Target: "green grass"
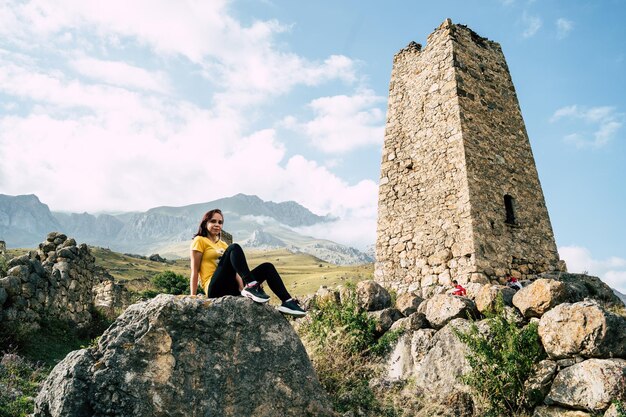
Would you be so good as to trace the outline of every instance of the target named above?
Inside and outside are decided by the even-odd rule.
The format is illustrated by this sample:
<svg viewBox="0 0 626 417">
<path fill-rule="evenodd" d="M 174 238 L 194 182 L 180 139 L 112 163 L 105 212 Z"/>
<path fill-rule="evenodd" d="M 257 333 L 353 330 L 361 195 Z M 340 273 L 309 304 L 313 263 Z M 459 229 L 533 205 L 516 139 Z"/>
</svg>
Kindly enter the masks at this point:
<svg viewBox="0 0 626 417">
<path fill-rule="evenodd" d="M 88 328 L 78 330 L 74 325 L 62 321 L 49 319 L 42 322 L 39 329 L 22 325 L 9 325 L 5 323 L 0 325 L 0 388 L 0 417 L 26 416 L 33 412 L 34 398 L 38 394 L 40 384 L 47 376 L 53 367 L 64 358 L 70 352 L 92 344 L 102 333 L 111 322 L 97 313 L 94 313 L 94 320 Z"/>
<path fill-rule="evenodd" d="M 270 262 L 274 264 L 284 281 L 287 288 L 294 296 L 299 297 L 315 293 L 322 285 L 333 287 L 350 282 L 355 283 L 362 280 L 373 279 L 373 263 L 353 266 L 340 266 L 329 263 L 307 254 L 297 253 L 291 253 L 286 250 L 275 250 L 273 251 L 250 251 L 247 255 L 250 266 L 252 268 L 264 262 Z"/>
<path fill-rule="evenodd" d="M 34 398 L 37 394 L 39 390 L 39 385 L 45 378 L 49 372 L 46 368 L 31 362 L 16 354 L 0 355 L 0 417 L 24 417 L 33 412 Z"/>
</svg>

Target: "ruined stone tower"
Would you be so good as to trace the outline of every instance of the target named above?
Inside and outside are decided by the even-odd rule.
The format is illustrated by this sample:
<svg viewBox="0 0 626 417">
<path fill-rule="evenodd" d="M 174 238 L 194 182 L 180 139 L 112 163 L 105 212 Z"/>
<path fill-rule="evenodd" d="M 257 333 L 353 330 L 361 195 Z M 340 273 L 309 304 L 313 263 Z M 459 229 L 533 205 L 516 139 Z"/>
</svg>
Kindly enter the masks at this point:
<svg viewBox="0 0 626 417">
<path fill-rule="evenodd" d="M 429 36 L 425 49 L 413 42 L 395 55 L 390 85 L 386 130 L 382 158 L 378 213 L 375 278 L 386 286 L 402 291 L 421 290 L 424 296 L 439 285 L 449 285 L 451 280 L 485 282 L 511 275 L 524 278 L 529 275 L 557 269 L 560 265 L 553 233 L 525 127 L 512 81 L 500 45 L 478 35 L 467 27 L 454 24 L 448 19 Z"/>
</svg>

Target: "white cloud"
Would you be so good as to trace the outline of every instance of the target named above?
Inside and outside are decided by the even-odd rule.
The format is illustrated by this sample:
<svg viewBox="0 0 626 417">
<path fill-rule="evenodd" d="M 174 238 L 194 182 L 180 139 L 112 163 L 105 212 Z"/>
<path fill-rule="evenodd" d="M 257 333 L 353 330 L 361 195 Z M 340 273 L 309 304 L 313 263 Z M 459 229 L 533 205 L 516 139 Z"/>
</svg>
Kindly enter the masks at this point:
<svg viewBox="0 0 626 417">
<path fill-rule="evenodd" d="M 557 30 L 557 38 L 559 39 L 563 39 L 568 36 L 571 31 L 573 30 L 574 26 L 574 22 L 570 20 L 563 18 L 558 18 L 556 22 Z"/>
<path fill-rule="evenodd" d="M 586 272 L 592 275 L 599 277 L 612 288 L 616 289 L 626 295 L 626 259 L 619 257 L 612 257 L 600 260 L 593 257 L 590 251 L 586 248 L 578 246 L 563 246 L 558 249 L 561 258 L 565 261 L 570 272 L 579 273 Z"/>
<path fill-rule="evenodd" d="M 522 34 L 523 38 L 529 38 L 535 35 L 542 26 L 542 21 L 539 17 L 530 15 L 525 11 L 522 16 L 522 21 L 525 28 Z"/>
<path fill-rule="evenodd" d="M 152 72 L 139 67 L 133 66 L 121 61 L 107 61 L 91 58 L 84 57 L 70 61 L 70 65 L 76 69 L 79 73 L 86 77 L 112 85 L 124 87 L 134 88 L 162 93 L 168 93 L 171 89 L 170 83 L 166 74 L 160 71 Z"/>
<path fill-rule="evenodd" d="M 77 0 L 32 0 L 25 4 L 10 1 L 0 11 L 7 23 L 18 22 L 20 27 L 11 32 L 0 28 L 0 33 L 24 44 L 48 46 L 55 40 L 67 40 L 68 31 L 82 31 L 83 39 L 92 34 L 91 49 L 119 49 L 121 43 L 147 47 L 164 58 L 183 57 L 200 68 L 199 72 L 226 93 L 222 97 L 237 105 L 256 103 L 273 95 L 282 94 L 297 85 L 317 85 L 325 81 L 337 79 L 350 83 L 356 80 L 354 62 L 346 56 L 334 55 L 320 62 L 308 60 L 296 54 L 277 49 L 275 36 L 291 29 L 274 20 L 256 21 L 249 26 L 244 26 L 229 14 L 229 1 L 219 0 L 208 2 L 174 2 L 166 0 L 138 0 L 130 3 L 119 0 L 108 1 L 106 9 L 97 3 Z M 123 71 L 137 87 L 137 73 L 126 67 Z M 102 69 L 109 76 L 119 68 Z"/>
<path fill-rule="evenodd" d="M 289 117 L 284 120 L 283 125 L 288 128 L 303 133 L 315 148 L 327 153 L 344 153 L 361 147 L 381 144 L 384 137 L 384 112 L 378 106 L 384 102 L 384 98 L 376 95 L 371 90 L 363 90 L 352 96 L 341 95 L 329 97 L 324 97 L 313 100 L 309 105 L 315 115 L 311 121 L 299 123 L 295 117 Z"/>
<path fill-rule="evenodd" d="M 0 2 L 0 31 L 5 49 L 0 49 L 0 93 L 9 98 L 0 111 L 0 192 L 12 195 L 34 193 L 53 210 L 78 211 L 118 211 L 141 210 L 160 205 L 185 205 L 240 193 L 254 194 L 272 201 L 295 200 L 317 213 L 341 216 L 340 225 L 353 225 L 355 230 L 375 221 L 377 186 L 372 180 L 348 183 L 305 155 L 296 155 L 287 160 L 286 142 L 275 130 L 263 127 L 275 125 L 275 120 L 258 118 L 248 105 L 267 102 L 277 95 L 289 93 L 295 86 L 315 86 L 338 79 L 345 87 L 358 88 L 357 62 L 339 54 L 313 61 L 284 49 L 276 38 L 292 29 L 274 20 L 257 21 L 245 26 L 229 14 L 229 1 L 183 2 L 138 0 L 130 3 L 114 0 L 102 7 L 96 3 L 73 0 L 29 0 Z M 384 115 L 376 106 L 384 100 L 365 89 L 342 99 L 325 98 L 311 103 L 316 118 L 309 126 L 322 143 L 333 133 L 329 123 L 335 121 L 351 147 L 381 141 Z M 179 86 L 188 84 L 188 75 L 195 77 L 200 97 L 187 98 Z M 349 245 L 360 239 L 371 240 L 375 229 L 347 238 Z M 348 132 L 352 127 L 358 132 L 353 138 Z M 123 59 L 132 53 L 133 61 Z"/>
<path fill-rule="evenodd" d="M 608 106 L 601 106 L 588 108 L 576 105 L 572 105 L 557 109 L 549 121 L 554 123 L 563 120 L 570 122 L 580 121 L 582 125 L 578 127 L 579 132 L 571 133 L 564 136 L 565 141 L 574 145 L 579 148 L 599 148 L 606 145 L 616 137 L 624 122 L 624 115 L 618 112 L 614 107 Z"/>
</svg>

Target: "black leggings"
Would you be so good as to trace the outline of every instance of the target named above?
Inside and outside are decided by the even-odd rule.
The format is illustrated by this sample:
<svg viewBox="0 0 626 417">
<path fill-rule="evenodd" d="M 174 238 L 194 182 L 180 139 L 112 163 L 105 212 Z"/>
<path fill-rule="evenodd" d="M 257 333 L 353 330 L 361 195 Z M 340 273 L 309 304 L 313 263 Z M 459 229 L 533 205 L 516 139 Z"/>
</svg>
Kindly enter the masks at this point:
<svg viewBox="0 0 626 417">
<path fill-rule="evenodd" d="M 238 273 L 242 278 L 245 285 L 255 280 L 260 284 L 266 281 L 273 292 L 283 302 L 291 298 L 281 278 L 273 264 L 269 263 L 263 263 L 250 271 L 243 250 L 237 243 L 230 245 L 225 251 L 221 258 L 209 284 L 208 293 L 208 298 L 215 298 L 227 295 L 240 295 L 238 284 L 234 274 Z"/>
</svg>

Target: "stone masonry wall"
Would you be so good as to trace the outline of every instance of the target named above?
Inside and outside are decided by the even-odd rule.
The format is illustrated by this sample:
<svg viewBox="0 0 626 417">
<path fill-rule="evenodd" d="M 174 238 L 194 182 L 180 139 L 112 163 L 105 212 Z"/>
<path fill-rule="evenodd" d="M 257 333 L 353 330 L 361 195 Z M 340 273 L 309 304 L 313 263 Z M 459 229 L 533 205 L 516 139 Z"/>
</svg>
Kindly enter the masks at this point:
<svg viewBox="0 0 626 417">
<path fill-rule="evenodd" d="M 428 297 L 432 288 L 449 285 L 453 278 L 462 282 L 496 280 L 509 274 L 526 275 L 555 269 L 558 257 L 548 216 L 514 89 L 499 45 L 480 37 L 469 29 L 446 21 L 428 37 L 426 48 L 413 43 L 395 55 L 391 79 L 386 130 L 382 156 L 376 252 L 375 278 L 384 285 L 402 292 L 418 290 Z M 506 226 L 505 194 L 513 196 L 517 224 Z"/>
<path fill-rule="evenodd" d="M 463 136 L 473 224 L 477 271 L 489 277 L 503 277 L 509 274 L 523 279 L 529 275 L 555 270 L 559 259 L 547 209 L 535 165 L 532 152 L 514 87 L 503 53 L 499 44 L 480 37 L 468 28 L 458 25 L 452 25 L 450 35 L 452 40 Z M 506 223 L 505 194 L 513 197 L 515 222 Z"/>
<path fill-rule="evenodd" d="M 48 235 L 46 241 L 39 245 L 39 249 L 28 254 L 11 259 L 8 263 L 9 270 L 6 277 L 0 279 L 0 323 L 38 323 L 44 318 L 68 321 L 80 327 L 89 324 L 92 319 L 91 311 L 94 299 L 93 287 L 103 280 L 111 279 L 107 273 L 95 266 L 95 259 L 86 244 L 77 245 L 75 240 L 54 231 Z"/>
</svg>

